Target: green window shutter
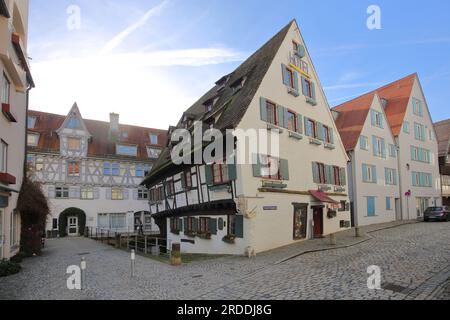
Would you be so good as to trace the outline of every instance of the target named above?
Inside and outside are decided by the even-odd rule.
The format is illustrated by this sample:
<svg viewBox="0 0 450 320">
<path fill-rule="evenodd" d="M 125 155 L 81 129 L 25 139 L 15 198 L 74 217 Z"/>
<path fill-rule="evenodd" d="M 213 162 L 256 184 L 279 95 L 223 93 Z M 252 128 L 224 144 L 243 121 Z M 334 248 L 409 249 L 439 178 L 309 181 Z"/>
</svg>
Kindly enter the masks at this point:
<svg viewBox="0 0 450 320">
<path fill-rule="evenodd" d="M 209 229 L 212 235 L 216 235 L 217 233 L 217 219 L 211 219 L 213 218 L 209 219 Z"/>
<path fill-rule="evenodd" d="M 260 155 L 255 154 L 251 157 L 253 158 L 252 160 L 253 166 L 252 164 L 253 170 L 253 176 L 256 177 L 261 177 L 261 166 Z"/>
<path fill-rule="evenodd" d="M 312 99 L 315 100 L 316 100 L 316 94 L 315 83 L 311 81 L 311 91 Z"/>
<path fill-rule="evenodd" d="M 377 173 L 377 168 L 376 166 L 372 166 L 372 170 L 373 174 L 372 182 L 373 182 L 377 183 L 377 178 L 378 180 Z"/>
<path fill-rule="evenodd" d="M 319 168 L 317 163 L 315 162 L 312 163 L 313 180 L 314 183 L 320 183 Z"/>
<path fill-rule="evenodd" d="M 294 81 L 294 88 L 297 92 L 298 94 L 299 90 L 299 84 L 298 73 L 295 71 L 293 71 Z"/>
<path fill-rule="evenodd" d="M 415 150 L 414 146 L 411 146 L 410 149 L 411 156 L 411 160 L 414 161 L 415 159 Z"/>
<path fill-rule="evenodd" d="M 260 110 L 261 120 L 267 122 L 268 118 L 267 113 L 266 103 L 266 99 L 262 97 L 260 99 Z"/>
<path fill-rule="evenodd" d="M 303 120 L 302 116 L 303 115 L 297 114 L 297 120 L 296 125 L 297 123 L 297 127 L 296 129 L 298 133 L 303 134 Z"/>
<path fill-rule="evenodd" d="M 391 199 L 390 197 L 386 197 L 386 210 L 391 210 Z"/>
<path fill-rule="evenodd" d="M 199 230 L 199 219 L 197 218 L 193 218 L 193 231 L 196 232 Z"/>
<path fill-rule="evenodd" d="M 305 57 L 306 53 L 305 47 L 303 45 L 299 44 L 298 43 L 297 51 L 297 55 L 301 58 Z"/>
<path fill-rule="evenodd" d="M 284 110 L 285 108 L 281 106 L 277 106 L 277 125 L 282 127 L 284 124 L 285 112 Z"/>
<path fill-rule="evenodd" d="M 307 96 L 307 92 L 308 92 L 307 88 L 306 79 L 304 76 L 301 76 L 302 88 L 303 95 Z"/>
<path fill-rule="evenodd" d="M 242 215 L 236 215 L 235 218 L 235 236 L 238 238 L 243 238 L 244 234 L 244 216 Z"/>
<path fill-rule="evenodd" d="M 184 229 L 183 229 L 185 233 L 189 231 L 188 228 L 188 218 L 186 217 L 182 220 L 184 220 Z"/>
<path fill-rule="evenodd" d="M 179 220 L 179 231 L 183 231 L 183 220 L 181 217 Z"/>
<path fill-rule="evenodd" d="M 368 182 L 367 170 L 367 166 L 366 164 L 362 164 L 362 172 L 363 180 L 364 182 Z"/>
<path fill-rule="evenodd" d="M 370 111 L 371 117 L 371 124 L 372 126 L 376 126 L 376 118 L 375 111 L 371 109 Z"/>
<path fill-rule="evenodd" d="M 383 159 L 386 159 L 386 144 L 384 139 L 381 139 L 381 146 L 382 150 L 381 151 Z"/>
<path fill-rule="evenodd" d="M 290 87 L 290 81 L 289 74 L 288 74 L 286 65 L 282 64 L 282 70 L 283 84 Z"/>
<path fill-rule="evenodd" d="M 305 133 L 306 136 L 311 136 L 311 135 L 312 129 L 311 131 L 309 119 L 310 118 L 304 117 Z"/>
<path fill-rule="evenodd" d="M 236 180 L 237 178 L 237 169 L 236 164 L 228 164 L 228 172 L 229 180 L 232 181 Z"/>
<path fill-rule="evenodd" d="M 218 229 L 222 231 L 224 228 L 224 222 L 223 218 L 219 218 L 218 221 Z"/>
<path fill-rule="evenodd" d="M 421 140 L 424 141 L 425 141 L 426 134 L 425 133 L 425 127 L 423 126 L 421 126 Z"/>
<path fill-rule="evenodd" d="M 185 174 L 183 171 L 181 174 L 181 183 L 183 191 L 185 188 L 186 190 L 186 179 Z"/>
<path fill-rule="evenodd" d="M 334 130 L 333 128 L 329 128 L 330 139 L 330 143 L 333 144 L 335 144 L 334 135 Z"/>
<path fill-rule="evenodd" d="M 287 129 L 289 127 L 288 123 L 289 113 L 288 109 L 285 107 L 283 107 L 284 111 L 284 120 L 283 127 Z"/>
<path fill-rule="evenodd" d="M 379 113 L 380 123 L 380 128 L 384 129 L 382 128 L 384 128 L 384 117 L 382 113 Z"/>
<path fill-rule="evenodd" d="M 347 184 L 346 169 L 344 168 L 340 168 L 340 176 L 341 186 L 346 186 Z"/>
<path fill-rule="evenodd" d="M 205 166 L 205 170 L 206 182 L 208 186 L 210 186 L 214 184 L 213 176 L 212 167 L 211 165 L 207 165 Z"/>
<path fill-rule="evenodd" d="M 372 137 L 373 153 L 374 156 L 378 156 L 379 152 L 378 148 L 377 137 L 373 136 Z"/>
<path fill-rule="evenodd" d="M 281 179 L 284 180 L 289 180 L 289 165 L 288 160 L 282 159 L 280 159 L 280 171 Z"/>
<path fill-rule="evenodd" d="M 317 135 L 319 140 L 324 141 L 324 128 L 322 123 L 318 122 L 317 123 Z"/>
<path fill-rule="evenodd" d="M 329 184 L 334 184 L 334 180 L 333 167 L 328 165 L 325 167 L 326 173 L 326 183 Z"/>
<path fill-rule="evenodd" d="M 385 184 L 388 184 L 389 178 L 389 169 L 387 168 L 385 168 Z"/>
<path fill-rule="evenodd" d="M 393 170 L 394 180 L 394 185 L 397 185 L 398 183 L 397 170 Z"/>
</svg>

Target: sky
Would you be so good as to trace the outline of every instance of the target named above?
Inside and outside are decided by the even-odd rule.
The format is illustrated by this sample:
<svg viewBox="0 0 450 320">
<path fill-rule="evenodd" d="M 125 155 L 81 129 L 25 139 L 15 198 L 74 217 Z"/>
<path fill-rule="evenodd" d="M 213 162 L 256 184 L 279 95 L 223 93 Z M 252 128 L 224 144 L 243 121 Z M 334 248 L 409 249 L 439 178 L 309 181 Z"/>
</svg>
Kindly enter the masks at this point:
<svg viewBox="0 0 450 320">
<path fill-rule="evenodd" d="M 36 88 L 31 91 L 30 109 L 66 115 L 76 100 L 84 118 L 108 121 L 110 112 L 120 113 L 120 123 L 163 129 L 176 124 L 184 112 L 223 76 L 231 72 L 289 22 L 294 17 L 297 21 L 330 104 L 334 106 L 415 72 L 419 75 L 434 122 L 450 118 L 450 24 L 447 16 L 450 9 L 450 1 L 434 0 L 423 1 L 399 0 L 323 0 L 319 1 L 291 0 L 94 0 L 30 0 L 29 35 L 28 49 Z M 369 5 L 378 5 L 381 13 L 381 29 L 370 30 L 367 26 Z"/>
</svg>

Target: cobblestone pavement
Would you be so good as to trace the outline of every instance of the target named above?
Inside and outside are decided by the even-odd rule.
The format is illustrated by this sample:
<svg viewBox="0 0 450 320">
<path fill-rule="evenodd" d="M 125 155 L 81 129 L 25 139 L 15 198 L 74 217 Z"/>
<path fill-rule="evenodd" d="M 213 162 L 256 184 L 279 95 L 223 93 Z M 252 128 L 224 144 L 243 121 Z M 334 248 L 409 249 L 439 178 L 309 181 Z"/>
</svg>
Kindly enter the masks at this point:
<svg viewBox="0 0 450 320">
<path fill-rule="evenodd" d="M 445 291 L 445 283 L 450 277 L 450 223 L 416 223 L 377 231 L 377 226 L 364 229 L 371 234 L 358 238 L 351 237 L 351 231 L 338 235 L 338 246 L 331 250 L 313 252 L 322 249 L 331 249 L 326 240 L 312 241 L 271 251 L 249 260 L 243 257 L 226 257 L 205 261 L 199 261 L 176 268 L 147 258 L 136 257 L 136 277 L 131 280 L 129 253 L 111 248 L 94 241 L 82 238 L 49 240 L 43 256 L 24 260 L 22 272 L 13 276 L 0 279 L 0 299 L 223 299 L 407 299 L 449 299 L 449 290 Z M 69 265 L 79 265 L 82 255 L 87 259 L 87 289 L 83 291 L 69 291 L 66 285 L 67 278 L 66 269 Z M 376 265 L 381 268 L 383 290 L 369 290 L 367 286 L 367 266 Z"/>
</svg>

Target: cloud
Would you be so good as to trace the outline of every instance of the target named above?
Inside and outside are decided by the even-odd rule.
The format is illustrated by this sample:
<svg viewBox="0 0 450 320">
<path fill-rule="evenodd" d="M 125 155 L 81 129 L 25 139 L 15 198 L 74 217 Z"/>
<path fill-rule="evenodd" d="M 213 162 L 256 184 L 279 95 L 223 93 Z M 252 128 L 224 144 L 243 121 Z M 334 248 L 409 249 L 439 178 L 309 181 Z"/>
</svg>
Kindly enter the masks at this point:
<svg viewBox="0 0 450 320">
<path fill-rule="evenodd" d="M 150 18 L 159 15 L 167 5 L 170 2 L 167 0 L 165 0 L 157 6 L 149 10 L 136 22 L 122 31 L 109 41 L 101 50 L 99 54 L 103 55 L 107 54 L 117 47 L 131 34 L 136 30 L 141 27 L 145 25 Z"/>
</svg>

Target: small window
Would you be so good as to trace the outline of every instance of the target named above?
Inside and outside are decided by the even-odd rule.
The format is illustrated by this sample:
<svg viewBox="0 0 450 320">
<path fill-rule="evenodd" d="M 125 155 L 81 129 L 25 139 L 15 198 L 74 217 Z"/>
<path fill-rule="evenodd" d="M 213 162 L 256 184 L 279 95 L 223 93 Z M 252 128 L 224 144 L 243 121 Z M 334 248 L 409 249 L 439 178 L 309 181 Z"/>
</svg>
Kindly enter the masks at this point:
<svg viewBox="0 0 450 320">
<path fill-rule="evenodd" d="M 58 220 L 57 218 L 53 218 L 52 221 L 52 228 L 53 230 L 57 230 L 58 228 Z"/>
<path fill-rule="evenodd" d="M 331 143 L 331 141 L 330 128 L 324 125 L 323 128 L 323 136 L 325 140 L 324 141 L 329 144 Z"/>
<path fill-rule="evenodd" d="M 188 190 L 192 188 L 192 174 L 190 170 L 183 172 L 185 179 L 185 188 Z"/>
<path fill-rule="evenodd" d="M 386 210 L 391 211 L 392 209 L 392 205 L 391 200 L 393 200 L 389 197 L 386 197 Z"/>
<path fill-rule="evenodd" d="M 131 156 L 136 157 L 137 155 L 137 146 L 121 145 L 117 145 L 117 153 L 118 155 Z"/>
<path fill-rule="evenodd" d="M 70 177 L 79 177 L 80 175 L 80 164 L 79 162 L 75 162 L 71 161 L 72 162 L 68 162 L 68 168 L 67 175 Z"/>
<path fill-rule="evenodd" d="M 138 177 L 144 177 L 144 169 L 142 165 L 136 165 L 135 170 L 135 176 Z"/>
<path fill-rule="evenodd" d="M 334 179 L 335 185 L 339 186 L 342 185 L 341 180 L 341 170 L 340 168 L 335 166 L 334 168 L 333 166 L 333 168 Z"/>
<path fill-rule="evenodd" d="M 58 199 L 68 199 L 69 197 L 69 188 L 67 187 L 56 187 L 55 190 L 55 198 Z"/>
<path fill-rule="evenodd" d="M 277 106 L 273 103 L 272 102 L 266 101 L 266 102 L 267 122 L 275 125 L 277 124 L 276 107 Z"/>
<path fill-rule="evenodd" d="M 288 124 L 288 130 L 295 132 L 297 131 L 297 123 L 298 119 L 297 118 L 297 114 L 291 111 L 288 111 L 287 115 L 288 119 L 287 118 Z"/>
<path fill-rule="evenodd" d="M 6 173 L 7 172 L 7 168 L 8 150 L 8 145 L 2 140 L 0 140 L 0 172 Z"/>
<path fill-rule="evenodd" d="M 93 200 L 94 198 L 94 189 L 91 187 L 85 187 L 81 188 L 81 199 L 84 200 Z"/>
<path fill-rule="evenodd" d="M 213 164 L 211 168 L 212 168 L 213 174 L 213 178 L 214 184 L 223 184 L 229 182 L 228 167 L 227 165 L 223 164 Z"/>
<path fill-rule="evenodd" d="M 68 138 L 68 149 L 72 151 L 79 151 L 81 148 L 81 139 L 77 138 Z"/>
<path fill-rule="evenodd" d="M 103 175 L 107 176 L 111 175 L 111 163 L 109 162 L 104 162 L 103 167 Z"/>
<path fill-rule="evenodd" d="M 310 98 L 314 98 L 313 95 L 312 84 L 310 80 L 305 77 L 303 78 L 304 84 L 304 88 L 303 92 L 305 96 Z"/>
<path fill-rule="evenodd" d="M 81 128 L 81 124 L 79 119 L 77 118 L 70 118 L 67 124 L 67 128 L 72 129 L 77 129 Z"/>
<path fill-rule="evenodd" d="M 114 200 L 123 200 L 124 198 L 124 194 L 122 189 L 120 188 L 112 188 L 111 192 L 111 199 Z"/>
<path fill-rule="evenodd" d="M 36 125 L 37 117 L 35 116 L 28 116 L 27 121 L 27 128 L 30 129 L 34 129 Z"/>
<path fill-rule="evenodd" d="M 389 147 L 389 153 L 390 157 L 395 158 L 396 158 L 397 152 L 396 146 L 392 144 L 390 144 Z"/>
<path fill-rule="evenodd" d="M 115 176 L 119 176 L 120 174 L 120 164 L 118 163 L 113 163 L 112 166 L 112 175 Z"/>
<path fill-rule="evenodd" d="M 317 130 L 316 123 L 314 120 L 310 119 L 309 118 L 306 122 L 306 135 L 312 138 L 317 138 Z"/>
<path fill-rule="evenodd" d="M 37 147 L 39 143 L 39 134 L 31 133 L 30 132 L 27 136 L 27 142 L 28 146 L 35 147 Z"/>
<path fill-rule="evenodd" d="M 403 132 L 407 134 L 411 133 L 410 132 L 410 126 L 409 122 L 405 121 L 403 124 Z"/>
<path fill-rule="evenodd" d="M 44 159 L 42 158 L 36 158 L 35 169 L 38 173 L 39 172 L 44 170 Z"/>
<path fill-rule="evenodd" d="M 148 190 L 142 189 L 138 189 L 138 200 L 146 200 L 150 197 L 149 196 Z"/>
<path fill-rule="evenodd" d="M 280 167 L 280 160 L 276 158 L 264 155 L 260 155 L 262 164 L 261 167 L 261 177 L 268 179 L 277 180 L 281 180 Z"/>
<path fill-rule="evenodd" d="M 10 102 L 10 82 L 8 78 L 5 73 L 3 73 L 2 86 L 2 93 L 1 100 L 2 104 L 9 104 Z"/>
<path fill-rule="evenodd" d="M 361 150 L 363 150 L 368 151 L 369 149 L 368 142 L 368 138 L 365 136 L 361 136 L 360 139 L 360 146 Z"/>
<path fill-rule="evenodd" d="M 201 217 L 199 221 L 199 233 L 203 233 L 203 234 L 211 232 L 210 231 L 210 218 L 206 217 Z"/>
<path fill-rule="evenodd" d="M 167 180 L 166 187 L 166 191 L 168 196 L 173 196 L 175 194 L 174 181 L 172 180 L 168 181 Z"/>
<path fill-rule="evenodd" d="M 157 134 L 152 134 L 148 135 L 150 136 L 150 143 L 153 145 L 158 145 L 159 141 L 159 138 Z"/>
<path fill-rule="evenodd" d="M 147 150 L 149 158 L 154 159 L 158 159 L 161 153 L 161 150 L 159 149 L 148 147 Z"/>
</svg>

